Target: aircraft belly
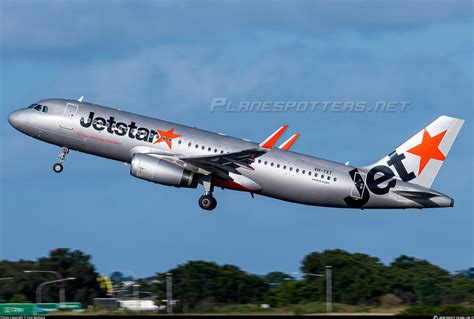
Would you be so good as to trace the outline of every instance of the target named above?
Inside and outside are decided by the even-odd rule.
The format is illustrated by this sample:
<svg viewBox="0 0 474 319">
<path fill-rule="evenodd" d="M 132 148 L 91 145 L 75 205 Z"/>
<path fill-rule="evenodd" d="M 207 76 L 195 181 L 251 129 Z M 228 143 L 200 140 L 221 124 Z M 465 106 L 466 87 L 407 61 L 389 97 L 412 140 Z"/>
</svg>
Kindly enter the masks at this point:
<svg viewBox="0 0 474 319">
<path fill-rule="evenodd" d="M 322 184 L 314 180 L 307 176 L 296 173 L 295 174 L 287 173 L 288 174 L 261 170 L 245 171 L 243 174 L 257 183 L 263 189 L 258 194 L 287 201 L 318 206 L 343 207 L 347 207 L 343 200 L 344 197 L 347 192 L 345 188 L 338 185 L 330 185 Z"/>
</svg>

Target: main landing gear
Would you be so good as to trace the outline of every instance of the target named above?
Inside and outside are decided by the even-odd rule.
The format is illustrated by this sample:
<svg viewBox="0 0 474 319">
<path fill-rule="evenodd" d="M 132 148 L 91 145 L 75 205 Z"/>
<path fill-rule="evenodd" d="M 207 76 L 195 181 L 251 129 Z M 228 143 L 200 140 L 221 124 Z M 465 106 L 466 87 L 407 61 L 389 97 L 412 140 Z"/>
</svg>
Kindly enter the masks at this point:
<svg viewBox="0 0 474 319">
<path fill-rule="evenodd" d="M 217 200 L 212 196 L 213 188 L 213 186 L 210 180 L 210 179 L 206 180 L 203 180 L 203 185 L 205 189 L 205 194 L 200 197 L 198 202 L 200 207 L 205 210 L 209 210 L 210 211 L 216 208 L 217 204 Z"/>
<path fill-rule="evenodd" d="M 59 162 L 54 164 L 53 167 L 53 171 L 56 173 L 61 173 L 63 170 L 63 164 L 62 164 L 65 160 L 68 153 L 69 153 L 69 149 L 65 147 L 63 147 L 61 152 L 59 156 Z"/>
</svg>

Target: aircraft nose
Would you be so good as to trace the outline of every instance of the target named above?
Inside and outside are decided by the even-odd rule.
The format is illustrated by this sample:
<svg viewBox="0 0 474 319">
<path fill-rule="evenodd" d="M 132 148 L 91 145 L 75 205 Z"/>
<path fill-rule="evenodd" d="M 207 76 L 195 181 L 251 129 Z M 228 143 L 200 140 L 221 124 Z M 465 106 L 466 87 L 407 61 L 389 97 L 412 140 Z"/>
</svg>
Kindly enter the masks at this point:
<svg viewBox="0 0 474 319">
<path fill-rule="evenodd" d="M 24 114 L 20 111 L 15 111 L 9 114 L 11 115 L 8 116 L 8 120 L 10 124 L 11 125 L 15 128 L 19 128 L 18 127 L 22 121 L 23 116 Z"/>
</svg>

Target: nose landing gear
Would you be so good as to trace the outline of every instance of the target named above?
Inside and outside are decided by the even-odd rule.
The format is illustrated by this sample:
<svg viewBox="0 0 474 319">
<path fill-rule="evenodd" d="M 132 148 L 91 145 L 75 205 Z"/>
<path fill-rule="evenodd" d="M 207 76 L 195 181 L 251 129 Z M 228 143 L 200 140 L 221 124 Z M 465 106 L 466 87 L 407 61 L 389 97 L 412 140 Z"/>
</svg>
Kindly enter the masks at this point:
<svg viewBox="0 0 474 319">
<path fill-rule="evenodd" d="M 198 202 L 200 207 L 205 210 L 211 211 L 211 210 L 215 209 L 217 205 L 217 201 L 212 195 L 213 190 L 213 186 L 209 178 L 205 180 L 203 180 L 203 185 L 205 189 L 205 194 L 200 197 Z"/>
<path fill-rule="evenodd" d="M 65 160 L 68 153 L 69 153 L 69 149 L 65 147 L 63 147 L 61 152 L 59 156 L 59 162 L 54 164 L 53 167 L 53 171 L 56 173 L 61 173 L 63 170 L 63 164 L 62 164 Z"/>
</svg>

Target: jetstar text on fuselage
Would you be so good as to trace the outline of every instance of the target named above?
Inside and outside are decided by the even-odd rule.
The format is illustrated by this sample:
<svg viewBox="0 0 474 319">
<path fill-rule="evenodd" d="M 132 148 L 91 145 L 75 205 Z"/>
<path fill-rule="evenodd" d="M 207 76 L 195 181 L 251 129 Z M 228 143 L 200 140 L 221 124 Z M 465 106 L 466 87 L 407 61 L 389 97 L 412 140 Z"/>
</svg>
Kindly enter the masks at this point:
<svg viewBox="0 0 474 319">
<path fill-rule="evenodd" d="M 89 116 L 87 120 L 83 117 L 81 118 L 80 123 L 82 127 L 87 128 L 91 127 L 98 131 L 102 131 L 106 129 L 108 133 L 115 134 L 119 136 L 123 136 L 127 135 L 129 138 L 148 142 L 153 143 L 154 137 L 161 138 L 160 134 L 155 130 L 151 130 L 147 128 L 143 127 L 138 127 L 136 122 L 133 121 L 128 124 L 121 122 L 117 122 L 113 116 L 111 116 L 107 119 L 100 117 L 95 117 L 95 112 L 90 112 Z"/>
</svg>

